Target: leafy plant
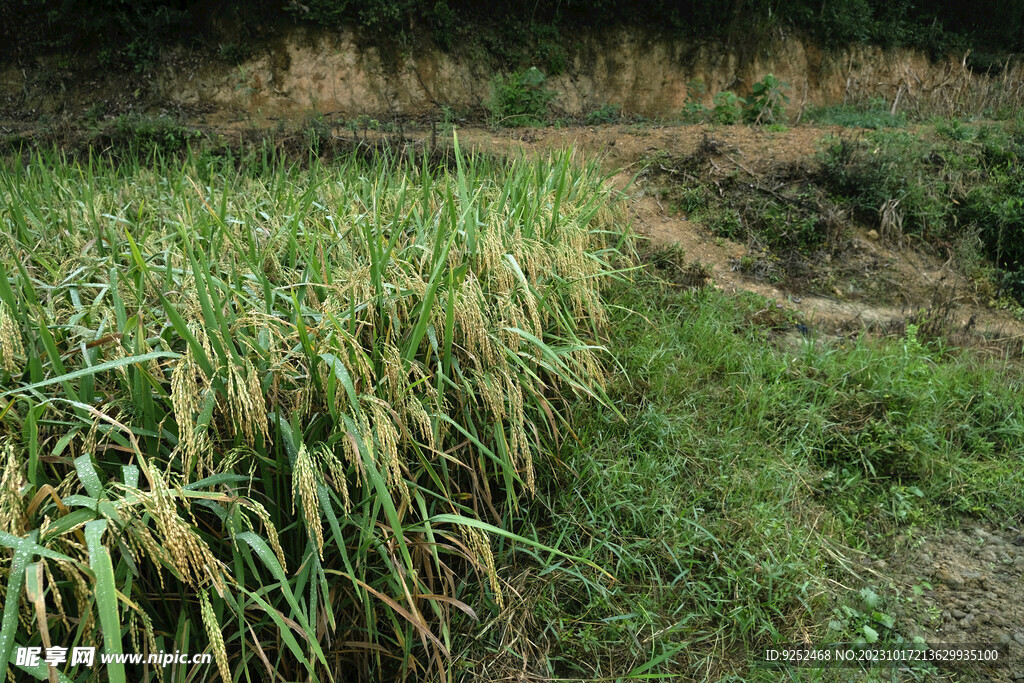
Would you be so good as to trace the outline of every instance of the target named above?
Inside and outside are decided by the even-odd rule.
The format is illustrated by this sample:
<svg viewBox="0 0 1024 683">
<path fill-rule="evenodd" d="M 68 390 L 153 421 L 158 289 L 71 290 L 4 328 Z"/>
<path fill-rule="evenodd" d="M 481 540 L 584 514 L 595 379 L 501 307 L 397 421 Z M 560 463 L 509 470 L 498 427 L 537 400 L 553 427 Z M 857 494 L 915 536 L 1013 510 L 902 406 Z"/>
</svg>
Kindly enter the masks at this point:
<svg viewBox="0 0 1024 683">
<path fill-rule="evenodd" d="M 752 95 L 745 100 L 745 116 L 748 121 L 755 124 L 780 122 L 785 114 L 785 107 L 790 101 L 784 91 L 790 86 L 770 73 L 752 86 Z"/>
<path fill-rule="evenodd" d="M 306 115 L 304 123 L 302 133 L 306 146 L 312 153 L 319 154 L 323 152 L 328 143 L 332 140 L 333 134 L 330 124 L 326 121 L 322 113 L 318 112 L 314 112 Z"/>
<path fill-rule="evenodd" d="M 730 91 L 723 91 L 716 94 L 713 99 L 712 119 L 716 123 L 726 125 L 730 125 L 739 122 L 743 117 L 742 103 L 739 97 Z"/>
<path fill-rule="evenodd" d="M 708 109 L 703 103 L 706 92 L 706 87 L 702 79 L 696 78 L 688 82 L 686 94 L 686 102 L 682 112 L 684 122 L 693 123 L 703 122 L 707 117 Z"/>
<path fill-rule="evenodd" d="M 595 110 L 588 113 L 584 120 L 587 125 L 604 125 L 616 123 L 621 119 L 621 106 L 614 104 L 605 104 Z"/>
<path fill-rule="evenodd" d="M 137 154 L 146 155 L 156 152 L 163 153 L 181 152 L 191 140 L 201 137 L 201 133 L 187 127 L 174 118 L 166 115 L 153 115 L 138 113 L 119 115 L 112 125 L 110 135 L 113 145 Z"/>
<path fill-rule="evenodd" d="M 524 71 L 518 71 L 508 75 L 495 77 L 491 84 L 491 94 L 487 104 L 494 125 L 505 126 L 521 126 L 540 125 L 548 116 L 550 103 L 556 94 L 546 87 L 546 77 L 536 66 Z"/>
</svg>

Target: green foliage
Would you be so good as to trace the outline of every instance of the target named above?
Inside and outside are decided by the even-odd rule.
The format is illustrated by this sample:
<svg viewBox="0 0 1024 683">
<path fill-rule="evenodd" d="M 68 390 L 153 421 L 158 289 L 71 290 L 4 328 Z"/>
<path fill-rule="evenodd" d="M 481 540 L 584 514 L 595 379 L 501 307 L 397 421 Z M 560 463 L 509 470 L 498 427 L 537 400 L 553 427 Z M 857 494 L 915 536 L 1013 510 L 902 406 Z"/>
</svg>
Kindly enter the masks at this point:
<svg viewBox="0 0 1024 683">
<path fill-rule="evenodd" d="M 887 128 L 901 128 L 906 126 L 906 116 L 901 112 L 893 115 L 890 109 L 883 100 L 874 100 L 862 106 L 852 105 L 837 105 L 808 108 L 803 117 L 804 121 L 815 124 L 874 129 Z"/>
<path fill-rule="evenodd" d="M 883 207 L 888 203 L 898 211 L 905 232 L 953 242 L 966 231 L 980 235 L 984 255 L 1002 271 L 996 277 L 1000 293 L 1008 292 L 1019 299 L 1024 296 L 1024 182 L 1024 133 L 1014 124 L 999 126 L 969 126 L 957 120 L 938 122 L 936 132 L 942 140 L 937 143 L 900 131 L 877 131 L 859 141 L 837 140 L 827 143 L 821 155 L 823 185 L 850 205 L 864 222 L 883 223 Z"/>
<path fill-rule="evenodd" d="M 174 118 L 166 115 L 154 115 L 138 113 L 120 115 L 113 123 L 110 133 L 112 145 L 136 155 L 147 156 L 155 152 L 163 154 L 181 152 L 187 147 L 189 141 L 201 137 L 201 133 L 187 127 Z"/>
<path fill-rule="evenodd" d="M 626 0 L 510 0 L 499 3 L 479 3 L 466 0 L 264 0 L 211 3 L 173 3 L 166 0 L 141 0 L 129 3 L 118 0 L 16 0 L 0 3 L 0 39 L 5 55 L 23 58 L 51 50 L 96 54 L 105 67 L 150 69 L 165 46 L 182 40 L 219 41 L 216 27 L 235 22 L 254 34 L 285 19 L 336 29 L 347 25 L 359 29 L 369 39 L 385 43 L 408 42 L 424 29 L 444 50 L 477 39 L 492 29 L 505 36 L 503 50 L 505 67 L 531 60 L 556 75 L 568 66 L 567 36 L 582 29 L 602 30 L 612 26 L 640 26 L 705 39 L 749 38 L 752 31 L 763 35 L 775 28 L 805 32 L 828 47 L 857 43 L 918 47 L 936 54 L 972 52 L 970 67 L 983 70 L 1002 64 L 1007 54 L 1024 51 L 1024 4 L 1002 0 L 979 0 L 974 4 L 924 0 L 913 3 L 908 0 L 795 0 L 782 4 L 768 0 L 744 0 L 725 7 L 717 0 Z"/>
<path fill-rule="evenodd" d="M 695 78 L 687 83 L 686 100 L 682 114 L 684 123 L 699 123 L 705 121 L 707 117 L 707 108 L 703 103 L 707 91 L 703 80 L 699 78 Z"/>
<path fill-rule="evenodd" d="M 510 607 L 510 624 L 537 620 L 541 633 L 530 642 L 544 647 L 545 658 L 527 658 L 528 675 L 590 680 L 626 680 L 634 671 L 669 680 L 701 680 L 710 666 L 723 666 L 720 642 L 743 643 L 742 652 L 808 635 L 816 642 L 854 640 L 896 642 L 902 629 L 883 587 L 865 585 L 847 572 L 859 572 L 843 551 L 922 519 L 936 524 L 978 507 L 1003 518 L 1024 512 L 1024 471 L 1019 466 L 1024 430 L 1019 366 L 947 354 L 915 333 L 888 340 L 810 341 L 794 349 L 779 349 L 771 326 L 792 327 L 786 318 L 767 319 L 774 303 L 756 295 L 729 296 L 711 287 L 690 291 L 674 284 L 681 257 L 676 249 L 652 253 L 652 269 L 608 291 L 612 313 L 610 349 L 620 367 L 607 392 L 625 419 L 606 409 L 576 411 L 571 422 L 577 439 L 566 439 L 558 454 L 566 469 L 543 478 L 536 505 L 520 513 L 542 542 L 615 569 L 617 581 L 609 585 L 592 569 L 562 565 L 553 569 L 542 554 L 529 557 L 510 547 L 499 552 L 498 563 L 514 564 L 525 577 L 517 604 Z M 508 653 L 504 634 L 489 630 L 478 636 L 466 618 L 460 640 L 470 663 L 487 654 L 518 672 L 524 664 L 518 644 Z M 916 451 L 912 467 L 889 467 L 885 452 L 896 452 L 902 439 Z M 729 672 L 734 680 L 762 680 L 749 662 L 729 660 Z M 861 457 L 888 473 L 871 476 Z"/>
<path fill-rule="evenodd" d="M 955 141 L 965 141 L 973 139 L 976 135 L 977 131 L 974 127 L 967 125 L 959 119 L 955 118 L 949 119 L 939 119 L 934 124 L 936 133 L 945 138 Z"/>
<path fill-rule="evenodd" d="M 730 125 L 741 121 L 743 116 L 742 101 L 734 93 L 727 91 L 723 91 L 716 94 L 713 99 L 713 108 L 711 113 L 712 120 L 716 123 L 724 125 Z"/>
<path fill-rule="evenodd" d="M 80 165 L 50 154 L 0 167 L 1 220 L 10 248 L 0 251 L 0 551 L 6 575 L 0 642 L 0 678 L 6 678 L 11 647 L 49 640 L 59 646 L 102 642 L 102 652 L 211 651 L 223 680 L 263 680 L 268 668 L 285 680 L 397 679 L 405 675 L 442 679 L 449 665 L 450 610 L 484 616 L 508 594 L 492 560 L 494 544 L 592 566 L 496 526 L 518 509 L 520 494 L 548 485 L 534 476 L 564 430 L 566 406 L 604 400 L 599 338 L 606 315 L 601 295 L 618 253 L 622 222 L 597 167 L 575 165 L 568 154 L 510 164 L 459 153 L 457 143 L 450 170 L 415 159 L 352 156 L 328 167 L 311 158 L 303 170 L 264 155 L 237 159 L 153 155 L 153 161 L 94 159 Z M 155 680 L 153 669 L 110 667 L 110 680 Z M 19 620 L 23 596 L 40 611 Z M 168 680 L 188 679 L 181 667 L 167 670 Z"/>
<path fill-rule="evenodd" d="M 878 222 L 883 205 L 890 200 L 899 201 L 904 223 L 911 231 L 921 234 L 930 228 L 941 226 L 952 205 L 941 197 L 940 181 L 930 166 L 939 159 L 929 155 L 927 145 L 917 137 L 901 131 L 877 131 L 857 142 L 847 139 L 828 141 L 821 157 L 823 179 L 828 190 L 846 199 L 859 217 L 868 222 Z"/>
<path fill-rule="evenodd" d="M 532 126 L 541 125 L 548 117 L 550 103 L 556 94 L 546 87 L 546 77 L 536 66 L 523 71 L 519 71 L 503 76 L 496 76 L 491 84 L 491 91 L 487 106 L 490 112 L 492 123 L 499 126 Z"/>
<path fill-rule="evenodd" d="M 605 104 L 587 114 L 584 119 L 586 125 L 602 125 L 613 124 L 619 122 L 621 118 L 621 107 L 616 104 Z"/>
<path fill-rule="evenodd" d="M 758 124 L 780 122 L 785 114 L 785 107 L 790 100 L 784 91 L 788 89 L 788 84 L 776 78 L 773 74 L 769 73 L 760 80 L 752 85 L 752 94 L 744 101 L 745 107 L 744 115 L 747 121 Z"/>
<path fill-rule="evenodd" d="M 313 154 L 319 154 L 323 152 L 328 144 L 332 141 L 333 134 L 331 126 L 325 119 L 322 113 L 318 112 L 314 112 L 306 115 L 303 127 L 303 137 L 307 147 Z"/>
<path fill-rule="evenodd" d="M 753 85 L 752 94 L 746 98 L 741 98 L 731 91 L 720 91 L 713 97 L 712 108 L 708 109 L 702 102 L 707 90 L 700 79 L 694 79 L 687 86 L 687 101 L 682 113 L 683 121 L 689 123 L 711 122 L 722 125 L 731 125 L 745 120 L 750 123 L 763 124 L 781 123 L 784 117 L 784 109 L 789 100 L 784 92 L 789 85 L 779 80 L 772 74 L 767 74 L 764 78 Z"/>
</svg>

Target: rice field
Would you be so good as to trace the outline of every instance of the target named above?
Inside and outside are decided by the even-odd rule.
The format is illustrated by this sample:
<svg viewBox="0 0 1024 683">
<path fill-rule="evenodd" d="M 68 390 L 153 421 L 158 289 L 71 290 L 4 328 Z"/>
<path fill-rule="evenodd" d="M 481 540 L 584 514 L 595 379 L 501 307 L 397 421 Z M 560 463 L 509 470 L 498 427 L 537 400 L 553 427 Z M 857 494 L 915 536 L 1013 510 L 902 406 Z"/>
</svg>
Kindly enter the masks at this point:
<svg viewBox="0 0 1024 683">
<path fill-rule="evenodd" d="M 95 646 L 108 653 L 211 652 L 213 666 L 108 666 L 101 675 L 111 681 L 222 680 L 310 680 L 441 676 L 451 667 L 452 614 L 471 617 L 514 600 L 495 569 L 494 542 L 559 554 L 508 529 L 503 520 L 537 490 L 536 463 L 574 434 L 566 418 L 569 403 L 611 404 L 603 390 L 608 360 L 599 342 L 609 318 L 600 294 L 630 249 L 623 222 L 597 167 L 561 153 L 539 160 L 495 160 L 458 151 L 448 165 L 402 155 L 297 165 L 257 155 L 242 160 L 207 155 L 127 161 L 42 154 L 0 169 L 0 545 L 5 547 L 0 663 L 14 680 L 72 680 L 45 665 L 17 667 L 12 656 L 16 646 Z"/>
</svg>

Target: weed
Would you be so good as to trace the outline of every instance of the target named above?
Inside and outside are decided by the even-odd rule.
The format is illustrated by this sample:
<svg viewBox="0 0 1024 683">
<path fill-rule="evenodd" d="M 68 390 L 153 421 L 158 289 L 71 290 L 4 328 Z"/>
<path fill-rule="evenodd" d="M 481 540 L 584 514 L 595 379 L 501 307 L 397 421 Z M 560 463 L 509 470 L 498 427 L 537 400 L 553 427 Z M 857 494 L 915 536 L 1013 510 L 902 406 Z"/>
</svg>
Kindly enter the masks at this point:
<svg viewBox="0 0 1024 683">
<path fill-rule="evenodd" d="M 699 186 L 686 187 L 681 190 L 675 206 L 678 212 L 685 214 L 691 214 L 699 211 L 707 206 L 709 200 L 708 195 L 709 193 L 706 187 L 698 185 Z"/>
<path fill-rule="evenodd" d="M 119 116 L 113 123 L 110 135 L 112 144 L 136 154 L 145 156 L 155 152 L 164 154 L 180 152 L 185 149 L 189 142 L 202 136 L 199 132 L 188 128 L 170 116 L 133 113 Z"/>
<path fill-rule="evenodd" d="M 687 86 L 686 101 L 682 114 L 684 123 L 700 123 L 707 119 L 707 109 L 703 102 L 706 95 L 706 87 L 702 79 L 697 78 L 690 80 Z"/>
<path fill-rule="evenodd" d="M 251 48 L 243 43 L 228 42 L 220 44 L 218 52 L 221 59 L 230 64 L 234 65 L 238 65 L 247 60 L 251 55 Z"/>
<path fill-rule="evenodd" d="M 788 103 L 789 99 L 785 92 L 789 87 L 787 83 L 780 80 L 770 73 L 752 85 L 752 94 L 744 101 L 745 107 L 744 117 L 747 121 L 756 124 L 780 122 L 785 115 L 785 107 Z"/>
<path fill-rule="evenodd" d="M 712 120 L 716 123 L 724 125 L 730 125 L 739 122 L 743 116 L 742 101 L 734 93 L 727 91 L 723 91 L 716 94 L 713 99 Z"/>
<path fill-rule="evenodd" d="M 500 126 L 528 126 L 541 125 L 548 116 L 550 103 L 556 94 L 546 87 L 546 77 L 536 66 L 524 71 L 518 71 L 508 75 L 495 77 L 491 84 L 491 93 L 487 105 L 491 115 L 492 124 Z"/>
<path fill-rule="evenodd" d="M 950 119 L 938 119 L 934 125 L 936 133 L 945 138 L 956 141 L 965 141 L 973 139 L 977 136 L 977 129 L 967 125 L 955 117 Z"/>
<path fill-rule="evenodd" d="M 333 139 L 333 133 L 330 125 L 325 119 L 322 113 L 318 112 L 313 112 L 306 115 L 302 129 L 302 135 L 307 149 L 314 154 L 322 154 Z"/>
<path fill-rule="evenodd" d="M 596 125 L 611 124 L 619 122 L 621 118 L 621 109 L 619 105 L 613 104 L 606 104 L 587 114 L 584 120 L 587 125 Z"/>
<path fill-rule="evenodd" d="M 1024 475 L 1016 465 L 1024 439 L 1018 367 L 937 354 L 915 335 L 876 341 L 861 339 L 844 346 L 827 342 L 806 343 L 797 351 L 774 349 L 772 329 L 791 329 L 793 319 L 755 294 L 731 297 L 711 287 L 689 292 L 664 276 L 687 264 L 681 248 L 667 248 L 650 255 L 655 272 L 612 286 L 607 295 L 613 310 L 609 346 L 621 369 L 607 391 L 625 420 L 605 409 L 576 412 L 571 422 L 577 439 L 566 439 L 557 455 L 566 468 L 540 478 L 539 505 L 520 513 L 543 543 L 615 568 L 617 582 L 608 585 L 591 568 L 564 566 L 546 572 L 545 556 L 530 556 L 510 545 L 498 550 L 497 563 L 515 565 L 524 579 L 516 585 L 522 601 L 510 607 L 507 624 L 536 624 L 535 635 L 503 651 L 501 633 L 459 637 L 469 662 L 496 651 L 500 666 L 529 675 L 584 679 L 626 679 L 631 672 L 683 681 L 702 677 L 709 664 L 722 665 L 719 643 L 733 642 L 740 662 L 729 662 L 737 681 L 756 677 L 741 659 L 760 645 L 797 640 L 900 643 L 903 629 L 886 589 L 851 576 L 843 547 L 922 520 L 949 520 L 971 507 L 995 510 L 1002 519 L 1024 511 Z M 872 421 L 881 425 L 889 440 L 913 442 L 921 468 L 900 477 L 865 470 L 860 454 L 884 464 L 886 456 L 867 443 Z M 828 464 L 842 442 L 860 440 L 860 449 L 849 444 L 840 463 Z"/>
<path fill-rule="evenodd" d="M 906 126 L 906 117 L 902 112 L 894 114 L 883 100 L 872 100 L 864 105 L 835 105 L 809 108 L 803 116 L 803 120 L 820 125 L 830 125 L 848 127 L 873 129 L 888 128 L 901 128 Z"/>
</svg>

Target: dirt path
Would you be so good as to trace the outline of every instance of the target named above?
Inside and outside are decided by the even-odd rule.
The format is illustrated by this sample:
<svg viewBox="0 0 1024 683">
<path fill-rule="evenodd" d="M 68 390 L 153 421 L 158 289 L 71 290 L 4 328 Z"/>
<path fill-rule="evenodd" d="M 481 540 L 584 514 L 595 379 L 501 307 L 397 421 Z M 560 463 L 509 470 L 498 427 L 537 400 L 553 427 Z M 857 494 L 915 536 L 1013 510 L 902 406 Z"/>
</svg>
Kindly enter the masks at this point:
<svg viewBox="0 0 1024 683">
<path fill-rule="evenodd" d="M 534 154 L 556 149 L 571 148 L 589 156 L 596 154 L 611 173 L 610 185 L 623 192 L 636 230 L 654 248 L 675 243 L 684 250 L 688 260 L 701 262 L 710 268 L 714 285 L 727 291 L 750 291 L 774 300 L 826 332 L 848 332 L 865 327 L 896 327 L 912 315 L 943 313 L 950 328 L 970 331 L 976 346 L 990 340 L 1024 340 L 1024 325 L 1006 312 L 991 309 L 970 281 L 954 269 L 949 258 L 921 245 L 894 245 L 875 239 L 868 228 L 855 228 L 841 264 L 820 264 L 859 275 L 855 278 L 839 277 L 832 291 L 812 293 L 788 290 L 738 270 L 739 261 L 750 251 L 749 246 L 711 235 L 705 227 L 674 212 L 659 199 L 657 182 L 645 177 L 644 168 L 657 163 L 663 173 L 674 171 L 656 160 L 659 153 L 675 159 L 687 157 L 711 140 L 718 151 L 711 163 L 723 176 L 734 172 L 765 173 L 799 164 L 812 166 L 822 140 L 830 136 L 856 137 L 864 131 L 835 127 L 796 127 L 779 133 L 742 126 L 665 126 L 614 125 L 608 126 L 494 131 L 478 128 L 458 129 L 461 145 L 499 154 Z M 875 292 L 885 291 L 887 301 L 878 301 Z M 426 140 L 426 134 L 412 134 L 413 139 Z"/>
</svg>

